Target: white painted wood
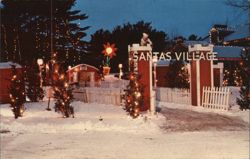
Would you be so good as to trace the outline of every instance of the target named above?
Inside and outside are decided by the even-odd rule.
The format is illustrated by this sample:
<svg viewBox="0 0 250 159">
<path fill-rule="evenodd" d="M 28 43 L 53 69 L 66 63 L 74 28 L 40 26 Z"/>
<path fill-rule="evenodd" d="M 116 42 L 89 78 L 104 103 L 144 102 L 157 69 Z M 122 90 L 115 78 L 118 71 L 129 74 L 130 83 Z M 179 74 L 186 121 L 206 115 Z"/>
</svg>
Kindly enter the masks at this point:
<svg viewBox="0 0 250 159">
<path fill-rule="evenodd" d="M 77 98 L 77 100 L 85 101 L 89 103 L 95 103 L 106 104 L 121 105 L 121 95 L 123 94 L 123 90 L 122 90 L 119 88 L 110 88 L 92 87 L 87 87 L 82 90 L 77 92 L 73 92 L 75 98 L 76 96 Z M 79 95 L 80 94 L 82 95 Z"/>
<path fill-rule="evenodd" d="M 150 96 L 150 110 L 153 115 L 156 111 L 156 97 L 155 93 L 156 95 L 156 90 L 153 90 L 153 80 L 152 73 L 153 75 L 152 70 L 152 62 L 153 64 L 152 59 L 153 59 L 152 56 L 152 48 L 149 50 L 148 51 L 150 52 L 151 56 L 151 60 L 147 61 L 149 62 L 149 80 Z M 155 80 L 154 82 L 156 82 Z"/>
<path fill-rule="evenodd" d="M 158 87 L 156 93 L 156 99 L 159 101 L 167 102 L 172 103 L 186 104 L 190 105 L 191 103 L 191 94 L 189 89 L 184 89 L 172 88 L 162 87 Z"/>
<path fill-rule="evenodd" d="M 218 64 L 214 64 L 213 66 L 214 70 L 216 68 L 220 70 L 220 86 L 224 85 L 223 84 L 224 73 L 223 75 L 224 64 L 222 63 L 216 63 Z"/>
<path fill-rule="evenodd" d="M 214 87 L 214 74 L 213 70 L 214 72 L 213 61 L 209 61 L 210 63 L 210 65 L 211 69 L 210 67 L 211 71 L 211 86 Z"/>
<path fill-rule="evenodd" d="M 202 106 L 205 108 L 213 109 L 217 109 L 228 110 L 229 108 L 230 91 L 229 88 L 225 87 L 203 87 L 203 93 L 202 98 L 203 96 L 202 102 Z"/>
<path fill-rule="evenodd" d="M 200 61 L 199 60 L 195 61 L 196 63 L 196 73 L 197 77 L 196 75 L 197 89 L 197 106 L 200 106 L 200 99 L 201 95 L 200 80 Z"/>
<path fill-rule="evenodd" d="M 215 87 L 215 98 L 214 103 L 217 103 L 215 105 L 215 109 L 218 109 L 219 107 L 218 103 L 217 105 L 218 101 L 218 96 L 219 90 L 218 92 L 219 87 Z"/>
</svg>

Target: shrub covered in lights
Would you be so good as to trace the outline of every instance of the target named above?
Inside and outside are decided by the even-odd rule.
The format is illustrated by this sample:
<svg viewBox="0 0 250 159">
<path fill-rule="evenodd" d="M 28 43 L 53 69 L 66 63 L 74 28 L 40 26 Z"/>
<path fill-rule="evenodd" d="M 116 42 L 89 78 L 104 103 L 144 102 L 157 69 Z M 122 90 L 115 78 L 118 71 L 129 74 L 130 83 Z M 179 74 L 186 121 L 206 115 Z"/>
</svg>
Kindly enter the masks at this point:
<svg viewBox="0 0 250 159">
<path fill-rule="evenodd" d="M 53 86 L 54 94 L 54 98 L 56 99 L 55 106 L 55 111 L 62 114 L 63 116 L 67 118 L 71 116 L 74 117 L 74 109 L 71 104 L 72 100 L 73 100 L 72 89 L 69 85 L 66 78 L 64 73 L 60 73 L 61 71 L 56 70 L 55 73 L 56 76 L 58 77 L 56 81 L 54 81 L 54 88 Z"/>
<path fill-rule="evenodd" d="M 139 75 L 136 74 L 132 72 L 129 75 L 129 80 L 130 80 L 129 84 L 125 90 L 124 101 L 125 99 L 125 104 L 124 108 L 128 113 L 128 114 L 134 118 L 136 118 L 140 115 L 140 111 L 143 105 L 143 88 L 141 84 L 140 84 L 138 80 L 139 80 Z"/>
<path fill-rule="evenodd" d="M 41 76 L 39 76 L 39 69 L 36 63 L 34 65 L 34 63 L 29 66 L 25 66 L 24 74 L 25 78 L 24 78 L 26 85 L 26 94 L 30 101 L 35 102 L 36 102 L 43 99 L 44 95 L 44 92 L 41 83 Z"/>
<path fill-rule="evenodd" d="M 22 77 L 20 77 L 17 73 L 16 66 L 14 65 L 12 65 L 12 77 L 9 92 L 10 92 L 9 97 L 10 95 L 10 106 L 14 114 L 15 119 L 19 118 L 17 117 L 22 117 L 23 113 L 25 109 L 24 105 L 25 101 L 24 83 Z"/>
<path fill-rule="evenodd" d="M 241 56 L 242 60 L 240 64 L 240 76 L 242 79 L 242 85 L 240 91 L 240 98 L 237 98 L 237 102 L 240 106 L 241 111 L 242 110 L 246 109 L 250 109 L 250 48 L 244 48 L 241 53 Z"/>
</svg>

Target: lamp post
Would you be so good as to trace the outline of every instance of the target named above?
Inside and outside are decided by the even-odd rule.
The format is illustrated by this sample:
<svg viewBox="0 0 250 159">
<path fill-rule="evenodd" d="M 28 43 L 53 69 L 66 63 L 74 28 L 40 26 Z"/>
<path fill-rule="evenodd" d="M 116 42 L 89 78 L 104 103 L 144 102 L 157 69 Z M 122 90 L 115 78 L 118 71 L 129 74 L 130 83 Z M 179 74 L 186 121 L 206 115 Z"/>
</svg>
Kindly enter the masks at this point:
<svg viewBox="0 0 250 159">
<path fill-rule="evenodd" d="M 119 71 L 119 78 L 120 80 L 123 74 L 122 69 L 122 66 L 123 68 L 122 64 L 120 64 L 118 65 Z"/>
<path fill-rule="evenodd" d="M 154 68 L 153 74 L 154 76 L 154 88 L 156 91 L 157 86 L 157 82 L 156 71 L 156 67 L 158 59 L 157 56 L 153 56 L 152 60 Z"/>
<path fill-rule="evenodd" d="M 151 63 L 152 62 L 154 67 L 153 74 L 154 78 L 153 76 L 154 80 L 154 87 L 152 93 L 152 99 L 151 97 L 152 101 L 150 110 L 152 115 L 154 115 L 156 112 L 156 90 L 157 86 L 156 71 L 156 67 L 158 59 L 157 56 L 153 56 L 152 59 Z"/>
<path fill-rule="evenodd" d="M 42 70 L 43 60 L 41 59 L 37 59 L 37 64 L 39 65 L 39 69 L 40 81 L 40 86 L 42 89 L 42 81 L 43 83 L 42 74 Z"/>
</svg>

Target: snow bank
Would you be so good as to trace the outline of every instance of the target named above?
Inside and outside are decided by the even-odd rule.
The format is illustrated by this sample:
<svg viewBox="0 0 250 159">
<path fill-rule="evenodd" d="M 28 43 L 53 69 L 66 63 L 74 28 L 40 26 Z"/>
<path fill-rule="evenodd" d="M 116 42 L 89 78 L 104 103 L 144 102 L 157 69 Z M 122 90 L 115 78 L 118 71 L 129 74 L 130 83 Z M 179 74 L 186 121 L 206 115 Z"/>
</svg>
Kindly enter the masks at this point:
<svg viewBox="0 0 250 159">
<path fill-rule="evenodd" d="M 240 87 L 235 87 L 231 86 L 229 87 L 231 94 L 229 104 L 231 107 L 237 107 L 232 109 L 236 109 L 240 107 L 239 106 L 237 103 L 237 98 L 241 97 L 240 96 L 240 92 L 238 91 L 240 91 Z"/>
<path fill-rule="evenodd" d="M 61 115 L 53 111 L 46 111 L 47 103 L 45 102 L 41 102 L 39 103 L 28 103 L 25 105 L 27 109 L 25 112 L 23 117 L 15 120 L 11 111 L 7 104 L 1 106 L 1 113 L 0 111 L 1 119 L 1 130 L 10 130 L 11 132 L 22 133 L 35 133 L 39 132 L 44 133 L 55 133 L 68 131 L 71 132 L 78 131 L 82 132 L 93 131 L 112 131 L 117 132 L 140 133 L 159 133 L 160 131 L 159 125 L 164 121 L 163 119 L 164 117 L 160 115 L 156 116 L 152 116 L 148 114 L 145 114 L 136 119 L 133 119 L 126 114 L 122 107 L 110 105 L 98 104 L 93 104 L 78 102 L 72 102 L 75 109 L 75 118 L 62 118 Z M 50 104 L 53 105 L 53 102 Z"/>
</svg>

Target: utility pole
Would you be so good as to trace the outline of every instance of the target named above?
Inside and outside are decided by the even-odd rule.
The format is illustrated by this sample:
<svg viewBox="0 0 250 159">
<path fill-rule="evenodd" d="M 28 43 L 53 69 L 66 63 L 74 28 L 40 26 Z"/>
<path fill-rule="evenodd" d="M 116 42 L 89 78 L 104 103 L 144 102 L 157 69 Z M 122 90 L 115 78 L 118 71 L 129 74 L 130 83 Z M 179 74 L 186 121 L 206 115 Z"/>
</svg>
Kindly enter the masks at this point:
<svg viewBox="0 0 250 159">
<path fill-rule="evenodd" d="M 250 37 L 250 0 L 248 0 L 248 29 L 249 27 L 248 31 Z"/>
</svg>

